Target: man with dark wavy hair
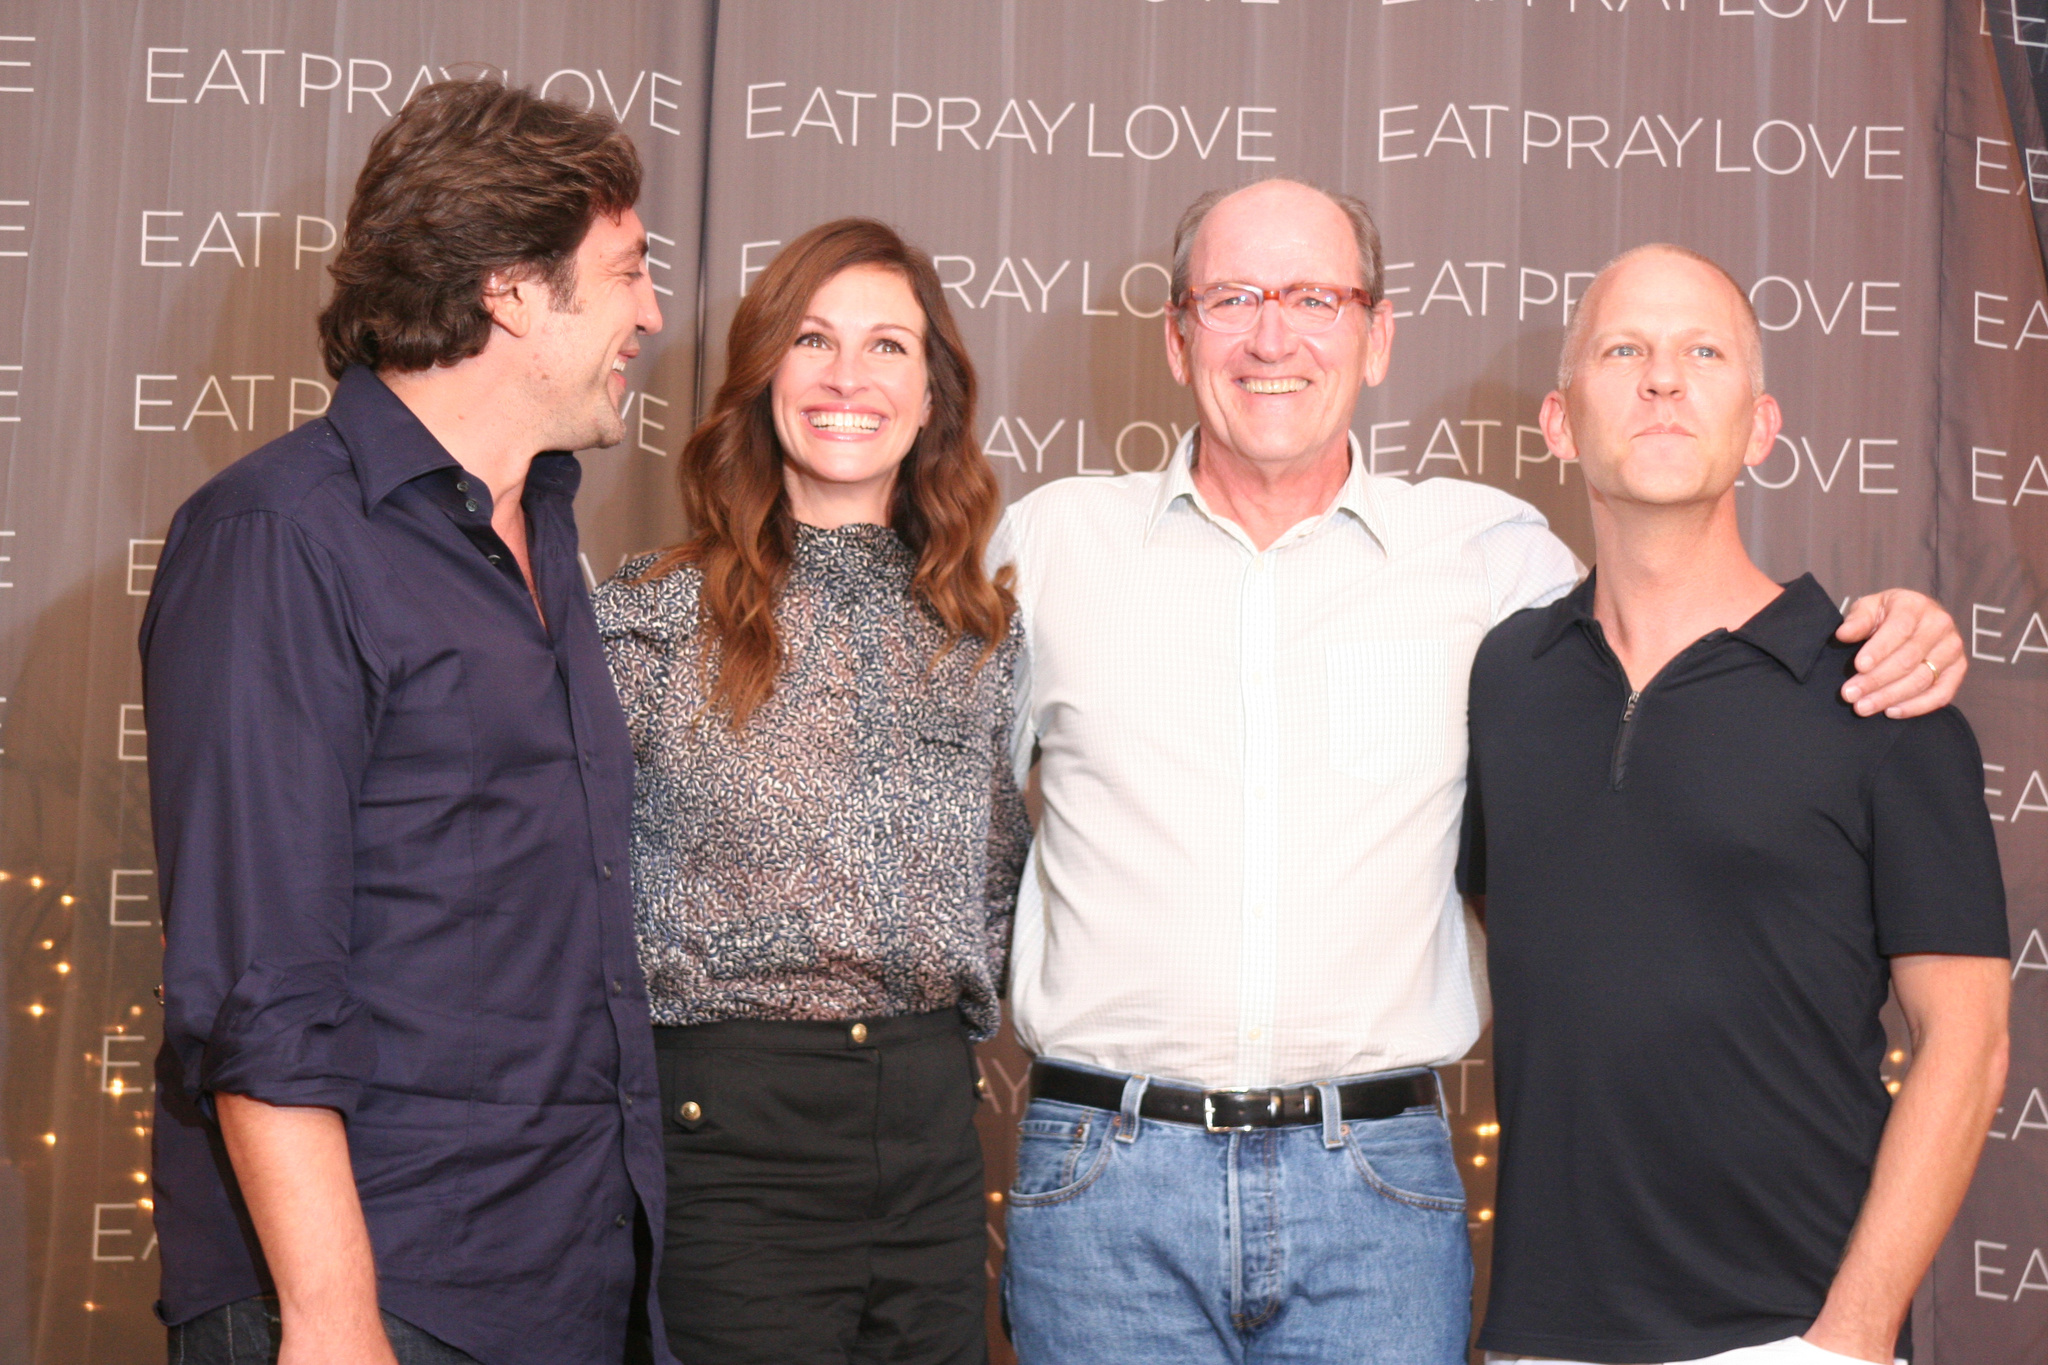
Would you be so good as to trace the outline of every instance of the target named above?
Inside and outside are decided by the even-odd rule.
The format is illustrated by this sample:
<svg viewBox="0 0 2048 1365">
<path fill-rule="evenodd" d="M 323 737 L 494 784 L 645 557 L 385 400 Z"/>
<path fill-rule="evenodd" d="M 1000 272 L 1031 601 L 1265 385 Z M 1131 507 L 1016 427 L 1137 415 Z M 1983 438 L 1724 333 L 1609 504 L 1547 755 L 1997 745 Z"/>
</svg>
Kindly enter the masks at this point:
<svg viewBox="0 0 2048 1365">
<path fill-rule="evenodd" d="M 375 140 L 358 183 L 319 336 L 337 386 L 329 412 L 239 461 L 196 492 L 173 519 L 142 630 L 153 821 L 164 896 L 166 1039 L 159 1060 L 154 1201 L 174 1362 L 545 1365 L 666 1355 L 649 1289 L 662 1194 L 658 1101 L 647 1007 L 631 933 L 627 837 L 632 761 L 577 560 L 574 450 L 620 442 L 623 369 L 662 322 L 645 268 L 638 155 L 617 124 L 492 82 L 449 82 L 425 88 Z"/>
</svg>

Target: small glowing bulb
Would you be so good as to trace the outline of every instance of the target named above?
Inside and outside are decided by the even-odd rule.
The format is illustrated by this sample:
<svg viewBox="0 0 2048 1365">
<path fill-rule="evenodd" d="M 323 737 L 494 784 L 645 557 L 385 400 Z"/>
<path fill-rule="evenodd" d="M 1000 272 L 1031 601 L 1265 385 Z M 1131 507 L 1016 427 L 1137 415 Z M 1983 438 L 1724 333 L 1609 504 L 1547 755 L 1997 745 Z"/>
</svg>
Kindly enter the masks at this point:
<svg viewBox="0 0 2048 1365">
<path fill-rule="evenodd" d="M 60 974 L 68 974 L 71 970 L 71 963 L 59 961 L 55 966 L 55 970 Z"/>
<path fill-rule="evenodd" d="M 1896 1080 L 1888 1081 L 1886 1087 L 1889 1093 L 1894 1095 L 1898 1094 L 1901 1088 L 1901 1083 Z"/>
<path fill-rule="evenodd" d="M 56 1133 L 52 1132 L 44 1134 L 42 1139 L 46 1146 L 54 1146 L 57 1141 Z"/>
<path fill-rule="evenodd" d="M 141 1137 L 147 1136 L 148 1132 L 146 1127 L 138 1125 L 133 1130 L 136 1136 Z"/>
<path fill-rule="evenodd" d="M 138 1199 L 137 1203 L 143 1209 L 149 1211 L 153 1211 L 153 1200 L 146 1197 Z"/>
<path fill-rule="evenodd" d="M 1484 1222 L 1488 1222 L 1492 1220 L 1494 1213 L 1492 1209 L 1481 1209 L 1477 1215 L 1479 1221 Z"/>
<path fill-rule="evenodd" d="M 987 1194 L 987 1199 L 989 1203 L 999 1204 L 1003 1202 L 1004 1196 L 1001 1191 L 989 1191 Z"/>
<path fill-rule="evenodd" d="M 1487 1157 L 1483 1154 L 1477 1154 L 1472 1159 L 1473 1164 L 1478 1167 L 1484 1167 L 1487 1163 Z"/>
<path fill-rule="evenodd" d="M 28 1006 L 28 1011 L 32 1017 L 41 1018 L 46 1011 L 44 1007 L 39 1002 Z"/>
<path fill-rule="evenodd" d="M 11 873 L 0 869 L 0 882 L 11 880 Z"/>
<path fill-rule="evenodd" d="M 138 1017 L 142 1015 L 144 1009 L 139 1005 L 132 1005 L 129 1011 L 130 1015 Z"/>
<path fill-rule="evenodd" d="M 124 1084 L 118 1077 L 109 1081 L 107 1089 L 109 1093 L 117 1097 L 121 1095 L 124 1091 Z"/>
<path fill-rule="evenodd" d="M 60 897 L 60 904 L 64 906 L 70 906 L 75 904 L 75 896 L 69 894 L 65 894 Z"/>
<path fill-rule="evenodd" d="M 91 1301 L 86 1301 L 83 1306 L 86 1312 L 92 1312 L 97 1311 L 97 1306 L 95 1302 Z"/>
<path fill-rule="evenodd" d="M 54 948 L 54 940 L 50 939 L 41 940 L 41 948 L 46 951 Z"/>
<path fill-rule="evenodd" d="M 30 886 L 35 889 L 41 889 L 45 884 L 45 880 L 39 875 L 30 876 L 29 882 Z"/>
<path fill-rule="evenodd" d="M 139 1184 L 147 1184 L 149 1176 L 144 1171 L 136 1171 L 132 1173 L 133 1180 Z"/>
<path fill-rule="evenodd" d="M 1889 1060 L 1895 1064 L 1903 1062 L 1905 1058 L 1905 1054 L 1903 1050 L 1894 1049 L 1889 1055 Z"/>
</svg>

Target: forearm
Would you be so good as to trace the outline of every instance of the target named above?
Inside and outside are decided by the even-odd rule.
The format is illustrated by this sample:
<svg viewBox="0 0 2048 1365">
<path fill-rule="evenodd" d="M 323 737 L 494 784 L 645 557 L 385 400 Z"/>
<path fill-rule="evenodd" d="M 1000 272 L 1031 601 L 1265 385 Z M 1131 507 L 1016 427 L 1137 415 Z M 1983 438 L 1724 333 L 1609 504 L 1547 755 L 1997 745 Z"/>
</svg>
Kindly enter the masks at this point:
<svg viewBox="0 0 2048 1365">
<path fill-rule="evenodd" d="M 379 1315 L 374 1259 L 352 1172 L 345 1129 L 340 1115 L 331 1109 L 275 1106 L 240 1095 L 216 1094 L 215 1103 L 226 1148 L 278 1294 L 286 1362 L 331 1360 L 376 1365 L 394 1360 Z"/>
<path fill-rule="evenodd" d="M 1807 1336 L 1820 1346 L 1871 1361 L 1888 1361 L 1913 1296 L 1964 1198 L 2005 1079 L 2005 1049 L 2002 1029 L 1995 1038 L 1964 1033 L 1928 1038 L 1901 1087 L 1881 1141 L 1868 1194 L 1822 1312 Z"/>
</svg>

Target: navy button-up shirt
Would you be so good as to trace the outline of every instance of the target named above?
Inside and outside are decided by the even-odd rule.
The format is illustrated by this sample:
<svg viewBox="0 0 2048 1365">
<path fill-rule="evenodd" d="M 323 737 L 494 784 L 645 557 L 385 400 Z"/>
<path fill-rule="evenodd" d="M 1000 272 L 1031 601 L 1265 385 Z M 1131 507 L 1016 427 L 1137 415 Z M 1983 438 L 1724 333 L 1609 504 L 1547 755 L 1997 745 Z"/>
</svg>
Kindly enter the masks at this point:
<svg viewBox="0 0 2048 1365">
<path fill-rule="evenodd" d="M 572 503 L 581 468 L 570 454 L 543 454 L 532 463 L 523 500 L 545 625 L 490 521 L 490 497 L 371 371 L 349 370 L 327 414 L 241 460 L 200 488 L 173 520 L 142 629 L 152 807 L 166 930 L 165 1041 L 158 1063 L 155 1217 L 164 1263 L 160 1315 L 172 1324 L 268 1288 L 260 1250 L 241 1215 L 207 1097 L 219 1091 L 341 1112 L 377 1265 L 381 1306 L 490 1365 L 621 1360 L 636 1276 L 635 1211 L 661 1227 L 662 1164 L 651 1028 L 631 930 L 627 840 L 632 758 L 580 573 Z"/>
</svg>

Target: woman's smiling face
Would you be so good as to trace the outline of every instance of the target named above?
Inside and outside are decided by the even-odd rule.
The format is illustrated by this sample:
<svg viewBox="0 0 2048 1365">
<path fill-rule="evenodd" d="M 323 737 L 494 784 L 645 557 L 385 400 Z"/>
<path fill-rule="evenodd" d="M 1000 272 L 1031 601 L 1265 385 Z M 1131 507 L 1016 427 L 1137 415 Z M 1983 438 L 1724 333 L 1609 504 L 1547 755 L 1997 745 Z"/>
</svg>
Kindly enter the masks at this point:
<svg viewBox="0 0 2048 1365">
<path fill-rule="evenodd" d="M 852 266 L 831 277 L 811 298 L 797 336 L 771 383 L 771 403 L 792 510 L 798 521 L 827 526 L 865 520 L 885 525 L 898 470 L 930 413 L 925 314 L 904 275 L 882 266 Z"/>
</svg>

